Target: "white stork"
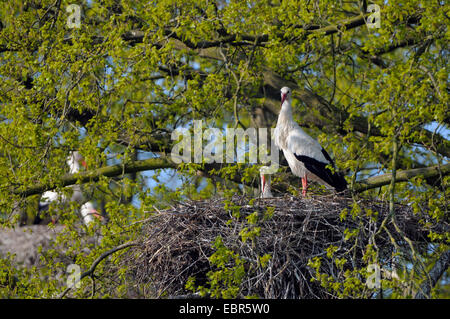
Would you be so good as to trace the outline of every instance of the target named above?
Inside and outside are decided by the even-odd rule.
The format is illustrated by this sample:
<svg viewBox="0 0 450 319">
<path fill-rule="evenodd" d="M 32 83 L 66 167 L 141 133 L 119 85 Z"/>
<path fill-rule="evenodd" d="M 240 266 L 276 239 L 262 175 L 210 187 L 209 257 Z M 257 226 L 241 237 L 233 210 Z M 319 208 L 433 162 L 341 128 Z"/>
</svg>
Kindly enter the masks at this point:
<svg viewBox="0 0 450 319">
<path fill-rule="evenodd" d="M 272 198 L 273 196 L 271 192 L 271 175 L 266 172 L 262 169 L 260 170 L 261 190 L 261 198 Z"/>
<path fill-rule="evenodd" d="M 75 174 L 79 172 L 81 168 L 80 164 L 81 165 L 85 168 L 87 169 L 87 165 L 82 155 L 77 151 L 72 151 L 67 159 L 67 164 L 69 165 L 70 169 L 70 174 Z M 81 189 L 80 185 L 76 184 L 77 185 L 73 185 L 70 187 L 74 190 L 73 191 L 70 201 L 74 201 L 80 203 L 82 202 L 84 198 Z"/>
<path fill-rule="evenodd" d="M 48 210 L 51 203 L 55 203 L 57 202 L 61 203 L 65 203 L 67 200 L 66 196 L 55 191 L 45 191 L 41 197 L 38 208 L 38 213 L 34 222 L 34 224 L 42 223 L 41 213 Z M 85 167 L 87 166 L 81 154 L 77 150 L 70 153 L 67 159 L 67 163 L 70 169 L 70 173 L 74 174 L 80 171 L 81 165 Z M 72 185 L 73 192 L 70 201 L 74 201 L 79 203 L 83 202 L 84 198 L 81 190 L 80 185 Z M 56 221 L 52 219 L 53 224 Z"/>
<path fill-rule="evenodd" d="M 80 211 L 81 215 L 83 219 L 83 222 L 87 225 L 94 221 L 94 217 L 95 217 L 100 220 L 102 220 L 103 219 L 101 215 L 95 209 L 92 203 L 92 202 L 89 201 L 87 202 L 81 206 Z"/>
<path fill-rule="evenodd" d="M 334 163 L 329 155 L 318 142 L 301 129 L 301 128 L 293 119 L 291 100 L 292 100 L 290 88 L 284 86 L 281 90 L 281 110 L 279 114 L 277 124 L 274 133 L 274 141 L 276 146 L 282 150 L 291 170 L 294 175 L 301 177 L 302 183 L 302 193 L 305 197 L 308 185 L 308 179 L 312 180 L 324 185 L 328 188 L 334 188 L 339 192 L 347 189 L 347 183 L 344 177 L 340 174 L 330 169 L 327 165 L 331 165 L 334 169 Z"/>
</svg>

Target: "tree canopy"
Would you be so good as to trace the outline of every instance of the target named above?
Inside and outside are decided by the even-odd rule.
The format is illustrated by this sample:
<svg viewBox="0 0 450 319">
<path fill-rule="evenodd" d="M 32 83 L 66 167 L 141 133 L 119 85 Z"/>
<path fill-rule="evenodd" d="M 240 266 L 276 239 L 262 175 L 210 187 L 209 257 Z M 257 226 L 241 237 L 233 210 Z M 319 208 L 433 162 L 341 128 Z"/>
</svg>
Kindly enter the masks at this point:
<svg viewBox="0 0 450 319">
<path fill-rule="evenodd" d="M 142 230 L 140 226 L 154 213 L 189 199 L 227 198 L 236 193 L 258 197 L 258 164 L 204 162 L 178 163 L 171 155 L 175 143 L 172 132 L 183 129 L 193 134 L 194 121 L 201 120 L 203 130 L 216 128 L 223 133 L 227 129 L 274 128 L 279 108 L 281 86 L 293 88 L 294 118 L 329 151 L 339 170 L 345 173 L 357 212 L 358 197 L 387 202 L 393 219 L 397 204 L 408 205 L 427 222 L 448 224 L 450 157 L 450 125 L 448 73 L 449 6 L 443 1 L 414 0 L 390 1 L 310 1 L 221 1 L 187 0 L 140 1 L 10 0 L 0 6 L 0 214 L 3 228 L 12 227 L 21 219 L 26 225 L 36 212 L 40 195 L 46 191 L 71 192 L 70 185 L 81 184 L 86 198 L 91 199 L 106 218 L 106 222 L 80 228 L 76 202 L 68 208 L 51 208 L 60 211 L 60 222 L 66 226 L 54 244 L 63 247 L 68 260 L 57 259 L 58 249 L 48 251 L 42 259 L 43 267 L 24 269 L 12 263 L 12 257 L 1 257 L 0 268 L 16 280 L 0 277 L 0 296 L 54 297 L 65 291 L 54 272 L 70 263 L 78 264 L 92 278 L 106 276 L 106 266 L 115 270 L 115 282 L 99 283 L 103 288 L 91 289 L 90 281 L 82 281 L 83 288 L 72 291 L 74 296 L 129 296 L 126 270 L 115 264 L 121 253 L 115 248 L 128 249 Z M 415 293 L 429 278 L 427 274 L 440 264 L 442 277 L 448 267 L 449 228 L 442 233 L 429 232 L 430 241 L 415 262 L 408 259 L 403 280 L 413 283 Z M 279 196 L 283 193 L 298 194 L 298 180 L 291 175 L 280 154 L 281 169 L 273 178 L 273 187 Z M 75 149 L 85 156 L 88 168 L 78 174 L 69 175 L 65 158 Z M 101 233 L 101 242 L 85 244 L 83 237 Z M 438 283 L 431 296 L 449 296 Z M 108 265 L 101 263 L 101 256 L 110 258 Z M 207 137 L 203 136 L 203 147 L 208 143 Z"/>
</svg>

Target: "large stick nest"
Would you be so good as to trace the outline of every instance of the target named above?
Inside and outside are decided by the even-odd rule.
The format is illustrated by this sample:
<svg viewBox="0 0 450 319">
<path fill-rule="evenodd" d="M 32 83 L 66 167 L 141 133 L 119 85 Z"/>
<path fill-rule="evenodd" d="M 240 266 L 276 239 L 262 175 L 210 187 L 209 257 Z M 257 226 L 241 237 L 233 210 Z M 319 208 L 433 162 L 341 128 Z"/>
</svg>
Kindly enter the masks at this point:
<svg viewBox="0 0 450 319">
<path fill-rule="evenodd" d="M 426 214 L 414 214 L 409 206 L 396 205 L 395 219 L 389 218 L 388 203 L 360 200 L 356 203 L 363 209 L 352 217 L 351 208 L 355 203 L 352 199 L 334 195 L 320 196 L 316 195 L 308 198 L 287 197 L 268 199 L 257 199 L 249 206 L 250 198 L 235 196 L 232 200 L 234 204 L 240 206 L 240 218 L 234 217 L 229 210 L 224 209 L 223 199 L 179 203 L 177 207 L 156 213 L 144 227 L 141 246 L 129 254 L 127 263 L 143 294 L 148 297 L 173 297 L 192 294 L 184 288 L 189 277 L 195 277 L 197 286 L 207 284 L 207 272 L 218 269 L 208 259 L 215 251 L 213 244 L 217 236 L 221 237 L 224 245 L 238 254 L 246 264 L 247 275 L 241 284 L 239 296 L 254 295 L 264 298 L 332 298 L 337 296 L 319 285 L 318 281 L 311 281 L 316 271 L 308 266 L 308 261 L 315 257 L 322 257 L 321 271 L 338 280 L 343 280 L 345 270 L 368 268 L 363 258 L 369 244 L 377 249 L 379 262 L 392 269 L 396 260 L 394 256 L 402 246 L 407 251 L 411 248 L 408 242 L 413 244 L 415 249 L 424 249 L 429 242 L 428 231 L 443 232 L 449 230 L 448 223 L 434 224 Z M 275 208 L 272 218 L 260 218 L 256 225 L 261 228 L 259 236 L 243 242 L 240 232 L 249 225 L 246 216 L 258 211 L 262 217 L 269 207 Z M 265 267 L 258 266 L 258 257 L 270 253 L 271 259 Z M 334 258 L 346 258 L 344 269 L 337 269 Z M 332 245 L 338 248 L 333 257 L 328 259 L 326 250 Z M 345 219 L 340 216 L 343 209 L 349 210 Z M 359 230 L 353 237 L 345 239 L 355 229 Z M 420 219 L 430 222 L 425 225 Z"/>
</svg>

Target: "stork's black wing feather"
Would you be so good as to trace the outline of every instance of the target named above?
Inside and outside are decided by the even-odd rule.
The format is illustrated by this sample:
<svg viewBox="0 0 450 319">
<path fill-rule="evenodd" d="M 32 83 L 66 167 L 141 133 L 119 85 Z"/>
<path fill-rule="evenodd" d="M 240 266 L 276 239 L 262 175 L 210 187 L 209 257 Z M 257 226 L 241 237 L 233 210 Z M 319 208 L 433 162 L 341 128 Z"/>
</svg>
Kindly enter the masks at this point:
<svg viewBox="0 0 450 319">
<path fill-rule="evenodd" d="M 45 217 L 44 219 L 45 211 L 46 213 L 49 209 L 50 204 L 48 203 L 39 202 L 38 209 L 38 211 L 33 221 L 33 223 L 34 225 L 43 224 L 45 223 Z"/>
<path fill-rule="evenodd" d="M 296 158 L 304 164 L 305 168 L 328 184 L 333 187 L 339 192 L 345 190 L 347 187 L 347 183 L 345 179 L 342 175 L 337 172 L 332 172 L 326 165 L 331 164 L 334 168 L 334 164 L 327 152 L 322 148 L 322 152 L 325 157 L 330 163 L 324 163 L 317 160 L 313 158 L 307 156 L 294 154 Z"/>
<path fill-rule="evenodd" d="M 325 158 L 330 162 L 333 167 L 335 167 L 335 165 L 333 161 L 330 156 L 324 148 L 323 147 L 321 151 Z"/>
</svg>

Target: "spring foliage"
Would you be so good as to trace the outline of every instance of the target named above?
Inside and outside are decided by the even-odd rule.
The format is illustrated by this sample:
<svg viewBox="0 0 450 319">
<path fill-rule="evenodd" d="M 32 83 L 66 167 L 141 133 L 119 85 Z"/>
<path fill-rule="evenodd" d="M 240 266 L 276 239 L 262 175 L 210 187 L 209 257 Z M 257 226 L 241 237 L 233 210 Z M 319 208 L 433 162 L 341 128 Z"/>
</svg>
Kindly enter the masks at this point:
<svg viewBox="0 0 450 319">
<path fill-rule="evenodd" d="M 448 94 L 448 24 L 449 8 L 444 1 L 419 0 L 385 1 L 222 1 L 186 0 L 140 1 L 10 0 L 0 6 L 0 210 L 2 227 L 13 227 L 21 219 L 28 223 L 35 214 L 41 192 L 51 189 L 70 193 L 70 184 L 80 183 L 86 198 L 92 199 L 108 221 L 87 226 L 80 225 L 77 203 L 52 207 L 49 214 L 58 215 L 64 230 L 58 233 L 52 249 L 42 252 L 38 267 L 22 268 L 5 255 L 0 261 L 0 297 L 55 297 L 65 291 L 66 265 L 78 264 L 84 272 L 104 252 L 141 236 L 142 224 L 154 213 L 186 199 L 204 199 L 241 193 L 256 195 L 258 169 L 257 165 L 204 163 L 176 165 L 169 156 L 172 147 L 171 132 L 178 128 L 192 129 L 193 120 L 202 120 L 204 128 L 273 127 L 279 107 L 279 88 L 287 85 L 293 89 L 295 117 L 332 155 L 339 170 L 344 171 L 351 187 L 370 176 L 391 173 L 391 183 L 364 192 L 365 198 L 390 201 L 391 216 L 395 222 L 395 203 L 407 204 L 423 218 L 422 224 L 439 222 L 448 225 L 449 190 L 447 161 L 450 156 Z M 412 295 L 424 281 L 428 272 L 448 249 L 449 233 L 429 231 L 431 243 L 427 250 L 416 252 L 414 243 L 392 241 L 402 270 L 400 276 L 411 293 L 388 293 L 393 297 Z M 132 287 L 130 275 L 120 258 L 124 251 L 120 250 L 99 263 L 93 274 L 82 280 L 81 287 L 68 292 L 74 297 L 107 297 L 140 296 L 140 290 Z M 190 290 L 205 289 L 214 297 L 235 297 L 246 275 L 245 263 L 236 252 L 228 250 L 218 237 L 210 261 L 217 269 L 209 275 L 210 282 L 202 288 L 189 281 Z M 344 277 L 322 274 L 320 259 L 311 259 L 310 268 L 317 271 L 315 280 L 338 297 L 358 296 L 366 272 L 348 273 Z M 67 180 L 66 156 L 73 149 L 84 155 L 89 167 L 73 180 Z M 296 194 L 298 182 L 282 167 L 283 173 L 272 179 L 277 189 Z M 397 171 L 437 166 L 429 177 L 412 176 L 401 183 L 394 183 Z M 259 236 L 257 222 L 250 215 L 239 239 L 246 245 Z M 354 195 L 354 208 L 341 212 L 342 219 L 368 213 L 358 206 L 358 196 Z M 375 3 L 379 9 L 379 28 L 368 28 L 374 19 L 367 7 Z M 377 262 L 377 247 L 367 247 L 367 254 L 360 257 Z M 71 3 L 80 7 L 79 28 L 74 25 L 75 11 L 66 9 Z M 359 237 L 358 229 L 349 229 L 345 234 L 346 241 Z M 333 259 L 335 247 L 330 247 L 325 253 L 328 259 Z M 431 296 L 443 296 L 439 282 Z M 341 270 L 346 260 L 336 259 L 336 267 Z M 261 256 L 260 267 L 269 262 L 269 257 Z M 238 214 L 238 207 L 224 207 Z"/>
</svg>

